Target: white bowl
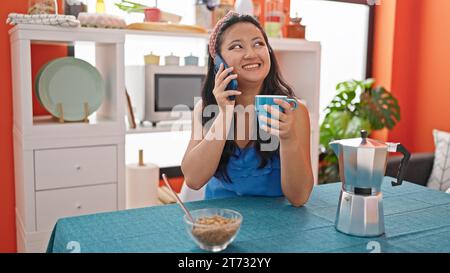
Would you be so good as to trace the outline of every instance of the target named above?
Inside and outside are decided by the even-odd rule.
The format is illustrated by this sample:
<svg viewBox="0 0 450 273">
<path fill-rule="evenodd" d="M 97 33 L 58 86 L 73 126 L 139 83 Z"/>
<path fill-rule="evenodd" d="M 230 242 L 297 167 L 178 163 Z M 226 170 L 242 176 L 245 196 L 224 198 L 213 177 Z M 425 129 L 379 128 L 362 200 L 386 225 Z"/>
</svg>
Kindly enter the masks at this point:
<svg viewBox="0 0 450 273">
<path fill-rule="evenodd" d="M 201 248 L 208 251 L 216 252 L 224 250 L 236 237 L 239 231 L 243 218 L 241 214 L 234 210 L 215 208 L 208 208 L 190 211 L 190 212 L 195 222 L 194 224 L 185 214 L 184 219 L 188 233 L 195 243 Z"/>
</svg>

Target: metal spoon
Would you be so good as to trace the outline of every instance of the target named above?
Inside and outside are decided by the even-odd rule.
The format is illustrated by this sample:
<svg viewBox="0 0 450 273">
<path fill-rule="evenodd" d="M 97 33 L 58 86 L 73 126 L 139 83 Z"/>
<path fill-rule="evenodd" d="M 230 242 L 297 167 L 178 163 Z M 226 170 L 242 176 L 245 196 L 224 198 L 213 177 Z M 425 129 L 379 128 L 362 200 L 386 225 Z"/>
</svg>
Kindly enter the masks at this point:
<svg viewBox="0 0 450 273">
<path fill-rule="evenodd" d="M 181 200 L 178 196 L 177 194 L 172 188 L 169 183 L 167 178 L 165 174 L 163 173 L 162 175 L 164 182 L 166 185 L 171 191 L 175 197 L 177 199 L 178 203 L 184 211 L 187 216 L 188 216 L 192 223 L 196 223 L 195 222 L 192 216 L 189 211 Z"/>
</svg>

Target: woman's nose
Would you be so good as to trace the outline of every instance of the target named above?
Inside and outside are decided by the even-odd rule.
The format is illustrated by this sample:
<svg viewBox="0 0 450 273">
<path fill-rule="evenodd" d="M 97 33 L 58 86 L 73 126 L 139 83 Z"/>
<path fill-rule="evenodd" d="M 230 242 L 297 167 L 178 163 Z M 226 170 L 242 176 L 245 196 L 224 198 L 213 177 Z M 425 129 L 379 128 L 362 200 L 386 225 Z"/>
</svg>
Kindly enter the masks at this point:
<svg viewBox="0 0 450 273">
<path fill-rule="evenodd" d="M 256 57 L 257 55 L 254 49 L 252 48 L 248 49 L 247 49 L 245 54 L 244 57 L 244 58 L 248 59 Z"/>
</svg>

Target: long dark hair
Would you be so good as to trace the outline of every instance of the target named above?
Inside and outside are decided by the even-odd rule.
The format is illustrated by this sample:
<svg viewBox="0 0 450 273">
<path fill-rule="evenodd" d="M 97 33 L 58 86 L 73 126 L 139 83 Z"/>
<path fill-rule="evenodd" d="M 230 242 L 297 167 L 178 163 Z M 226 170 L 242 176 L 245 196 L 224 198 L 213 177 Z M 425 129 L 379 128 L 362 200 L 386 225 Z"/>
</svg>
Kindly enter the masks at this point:
<svg viewBox="0 0 450 273">
<path fill-rule="evenodd" d="M 267 36 L 259 22 L 249 15 L 243 15 L 235 14 L 225 21 L 218 33 L 215 47 L 215 51 L 219 53 L 222 42 L 222 34 L 232 25 L 243 22 L 255 25 L 261 32 L 269 51 L 271 66 L 268 74 L 264 80 L 260 95 L 285 95 L 292 98 L 294 94 L 291 87 L 282 79 L 274 52 L 269 44 Z M 202 90 L 202 95 L 203 109 L 209 105 L 217 105 L 217 102 L 212 92 L 215 85 L 214 60 L 208 52 L 208 69 L 205 81 Z M 220 179 L 223 178 L 226 182 L 231 182 L 231 180 L 226 169 L 229 159 L 234 153 L 237 146 L 234 140 L 228 140 L 231 138 L 227 138 L 218 167 L 214 176 Z M 261 151 L 261 144 L 269 142 L 271 140 L 261 140 L 259 125 L 257 125 L 257 137 L 255 141 L 255 146 L 258 154 L 261 160 L 258 168 L 263 168 L 271 158 L 273 156 L 279 154 L 279 147 L 273 151 Z M 208 117 L 202 116 L 202 124 L 203 126 L 215 116 Z"/>
</svg>

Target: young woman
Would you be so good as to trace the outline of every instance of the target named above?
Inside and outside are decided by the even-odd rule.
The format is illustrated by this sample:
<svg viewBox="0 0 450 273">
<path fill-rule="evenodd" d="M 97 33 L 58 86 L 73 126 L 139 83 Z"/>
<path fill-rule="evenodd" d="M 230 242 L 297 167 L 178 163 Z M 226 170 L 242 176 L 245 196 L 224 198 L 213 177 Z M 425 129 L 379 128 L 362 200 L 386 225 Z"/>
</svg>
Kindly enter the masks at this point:
<svg viewBox="0 0 450 273">
<path fill-rule="evenodd" d="M 298 107 L 294 110 L 289 103 L 280 99 L 274 101 L 281 108 L 267 106 L 266 110 L 270 114 L 271 118 L 257 117 L 268 125 L 260 127 L 251 122 L 255 113 L 244 114 L 245 120 L 244 126 L 237 128 L 235 123 L 241 111 L 236 111 L 237 108 L 246 109 L 253 107 L 256 95 L 283 95 L 294 98 L 293 90 L 282 79 L 274 53 L 268 42 L 268 38 L 260 25 L 253 17 L 230 12 L 217 23 L 210 37 L 208 71 L 202 93 L 202 99 L 196 105 L 193 112 L 191 138 L 181 164 L 187 186 L 197 190 L 206 185 L 205 199 L 247 195 L 254 196 L 285 196 L 293 206 L 301 206 L 307 202 L 313 187 L 313 177 L 310 159 L 310 128 L 308 111 L 305 105 L 298 99 Z M 263 138 L 263 134 L 274 136 L 280 141 L 273 150 L 261 149 L 267 142 L 267 138 Z M 229 67 L 225 70 L 223 64 L 215 74 L 213 61 L 219 54 Z M 233 78 L 237 80 L 239 90 L 224 90 Z M 213 106 L 217 108 L 216 116 L 205 114 L 207 108 Z M 229 96 L 236 96 L 234 101 Z M 251 133 L 256 130 L 256 136 Z"/>
</svg>

